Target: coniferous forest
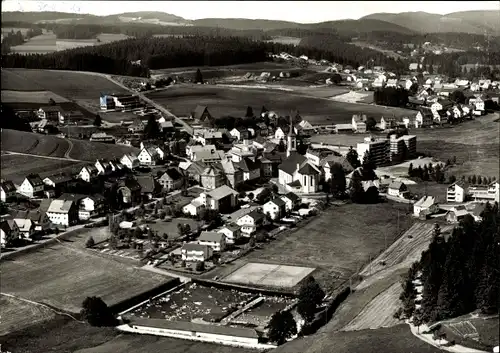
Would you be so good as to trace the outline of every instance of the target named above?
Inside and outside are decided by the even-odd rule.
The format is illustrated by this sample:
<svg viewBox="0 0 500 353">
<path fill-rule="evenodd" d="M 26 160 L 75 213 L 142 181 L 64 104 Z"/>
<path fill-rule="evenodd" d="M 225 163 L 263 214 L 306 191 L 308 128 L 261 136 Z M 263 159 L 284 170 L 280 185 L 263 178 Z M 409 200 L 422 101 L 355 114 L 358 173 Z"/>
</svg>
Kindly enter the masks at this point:
<svg viewBox="0 0 500 353">
<path fill-rule="evenodd" d="M 414 312 L 416 293 L 412 282 L 420 271 L 423 288 L 421 307 L 421 319 L 425 322 L 433 322 L 463 315 L 479 309 L 483 314 L 493 314 L 499 311 L 500 285 L 500 239 L 498 227 L 500 219 L 498 204 L 493 205 L 487 204 L 480 221 L 475 221 L 471 215 L 466 216 L 454 230 L 449 238 L 445 240 L 440 231 L 440 227 L 436 225 L 433 239 L 427 250 L 423 253 L 420 261 L 414 264 L 403 281 L 404 290 L 400 298 L 404 307 L 404 312 L 407 317 L 411 316 Z"/>
</svg>

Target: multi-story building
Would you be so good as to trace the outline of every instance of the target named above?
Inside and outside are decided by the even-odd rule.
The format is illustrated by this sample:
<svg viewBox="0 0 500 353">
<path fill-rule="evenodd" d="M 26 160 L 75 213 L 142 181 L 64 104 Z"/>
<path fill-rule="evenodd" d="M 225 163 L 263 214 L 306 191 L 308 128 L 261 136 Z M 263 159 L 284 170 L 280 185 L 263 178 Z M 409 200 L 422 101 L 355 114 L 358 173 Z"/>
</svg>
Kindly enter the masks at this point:
<svg viewBox="0 0 500 353">
<path fill-rule="evenodd" d="M 460 203 L 464 202 L 466 198 L 467 194 L 467 184 L 461 181 L 459 181 L 447 187 L 447 202 Z"/>
<path fill-rule="evenodd" d="M 390 135 L 390 148 L 389 161 L 393 162 L 397 162 L 402 160 L 403 155 L 403 151 L 405 147 L 405 143 L 402 137 L 397 138 L 397 135 L 393 134 L 394 135 Z"/>
<path fill-rule="evenodd" d="M 389 161 L 390 145 L 389 140 L 385 139 L 374 139 L 370 137 L 366 137 L 362 143 L 357 143 L 357 151 L 360 161 L 362 161 L 366 153 L 369 153 L 369 157 L 371 161 L 375 166 L 379 166 L 386 165 Z"/>
<path fill-rule="evenodd" d="M 417 137 L 414 135 L 403 135 L 402 138 L 406 146 L 407 152 L 407 158 L 412 158 L 416 156 L 417 150 Z"/>
<path fill-rule="evenodd" d="M 484 201 L 493 203 L 494 202 L 499 202 L 500 194 L 499 181 L 495 181 L 488 185 L 480 185 L 470 186 L 468 189 L 469 196 L 476 201 Z"/>
</svg>

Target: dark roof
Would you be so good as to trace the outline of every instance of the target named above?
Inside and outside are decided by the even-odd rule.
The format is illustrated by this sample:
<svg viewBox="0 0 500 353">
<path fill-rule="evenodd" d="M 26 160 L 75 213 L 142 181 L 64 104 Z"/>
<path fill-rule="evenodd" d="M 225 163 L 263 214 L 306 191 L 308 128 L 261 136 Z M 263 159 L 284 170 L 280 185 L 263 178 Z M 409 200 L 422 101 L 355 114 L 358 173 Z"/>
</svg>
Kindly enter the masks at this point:
<svg viewBox="0 0 500 353">
<path fill-rule="evenodd" d="M 65 183 L 69 181 L 73 180 L 73 177 L 68 175 L 60 174 L 55 174 L 57 175 L 52 175 L 45 178 L 46 180 L 47 178 L 49 179 L 56 184 L 61 183 Z"/>
<path fill-rule="evenodd" d="M 251 217 L 256 221 L 260 220 L 265 218 L 265 216 L 261 213 L 256 210 L 255 210 L 251 212 L 247 214 L 247 215 Z"/>
<path fill-rule="evenodd" d="M 156 187 L 154 178 L 151 176 L 138 176 L 137 178 L 137 182 L 140 186 L 141 190 L 141 192 L 146 193 L 151 193 L 155 192 Z"/>
<path fill-rule="evenodd" d="M 429 108 L 431 107 L 421 107 L 420 106 L 419 111 L 424 117 L 427 116 L 433 117 L 433 114 L 431 109 Z"/>
<path fill-rule="evenodd" d="M 181 173 L 176 169 L 174 168 L 169 168 L 163 173 L 162 177 L 166 174 L 170 179 L 175 180 L 181 179 L 182 177 Z"/>
<path fill-rule="evenodd" d="M 5 180 L 7 181 L 3 181 L 1 184 L 2 189 L 7 193 L 9 192 L 16 191 L 16 188 L 13 182 L 9 180 Z"/>
<path fill-rule="evenodd" d="M 308 163 L 305 164 L 300 168 L 298 172 L 301 174 L 306 175 L 312 175 L 319 174 L 319 171 L 313 167 Z"/>
<path fill-rule="evenodd" d="M 46 213 L 49 208 L 52 201 L 51 199 L 42 199 L 42 200 L 39 207 L 40 212 Z"/>
<path fill-rule="evenodd" d="M 63 193 L 58 199 L 60 200 L 73 201 L 77 203 L 81 202 L 80 201 L 89 196 L 82 194 L 77 194 Z"/>
<path fill-rule="evenodd" d="M 63 112 L 63 109 L 61 107 L 57 106 L 44 106 L 44 107 L 39 108 L 45 112 Z"/>
<path fill-rule="evenodd" d="M 0 227 L 5 233 L 9 233 L 15 228 L 15 224 L 14 220 L 10 219 L 5 219 L 0 222 Z"/>
<path fill-rule="evenodd" d="M 342 167 L 345 173 L 349 173 L 354 170 L 354 169 L 347 159 L 345 157 L 333 155 L 330 155 L 326 157 L 321 161 L 320 165 L 324 166 L 326 163 L 331 168 L 333 165 L 338 164 Z"/>
<path fill-rule="evenodd" d="M 270 201 L 271 202 L 272 202 L 276 204 L 278 206 L 284 206 L 287 204 L 280 198 L 276 198 Z"/>
<path fill-rule="evenodd" d="M 453 102 L 452 102 L 449 100 L 441 100 L 443 101 L 438 101 L 438 104 L 439 102 L 442 106 L 444 110 L 445 109 L 449 108 L 453 106 Z"/>
<path fill-rule="evenodd" d="M 279 166 L 279 169 L 291 175 L 297 170 L 297 165 L 301 164 L 307 160 L 307 158 L 300 154 L 296 152 L 295 153 L 291 153 L 289 157 L 284 160 Z M 267 155 L 266 158 L 270 159 Z"/>
<path fill-rule="evenodd" d="M 300 182 L 300 180 L 295 180 L 287 184 L 288 185 L 294 187 L 299 187 L 303 185 Z"/>
<path fill-rule="evenodd" d="M 291 200 L 293 201 L 291 202 L 295 202 L 299 200 L 300 199 L 299 196 L 292 192 L 290 192 L 284 195 L 284 196 Z"/>
<path fill-rule="evenodd" d="M 202 115 L 206 112 L 209 113 L 208 110 L 207 106 L 204 106 L 198 105 L 192 113 L 192 117 L 195 119 L 200 119 Z"/>
<path fill-rule="evenodd" d="M 33 186 L 39 186 L 43 185 L 43 181 L 42 180 L 38 174 L 29 174 L 26 178 L 30 183 Z"/>
<path fill-rule="evenodd" d="M 128 188 L 132 191 L 139 191 L 141 190 L 141 186 L 136 179 L 126 179 L 125 181 L 121 183 L 120 187 L 124 187 L 124 186 Z"/>
<path fill-rule="evenodd" d="M 260 163 L 258 160 L 254 162 L 252 159 L 248 158 L 244 158 L 237 164 L 239 168 L 240 168 L 245 172 L 249 172 L 260 168 Z"/>
<path fill-rule="evenodd" d="M 129 325 L 133 325 L 149 327 L 154 327 L 164 329 L 178 330 L 213 334 L 227 336 L 236 336 L 240 337 L 253 338 L 257 339 L 259 336 L 254 329 L 235 327 L 214 325 L 200 324 L 184 321 L 177 321 L 173 322 L 162 319 L 147 319 L 133 318 Z"/>
</svg>

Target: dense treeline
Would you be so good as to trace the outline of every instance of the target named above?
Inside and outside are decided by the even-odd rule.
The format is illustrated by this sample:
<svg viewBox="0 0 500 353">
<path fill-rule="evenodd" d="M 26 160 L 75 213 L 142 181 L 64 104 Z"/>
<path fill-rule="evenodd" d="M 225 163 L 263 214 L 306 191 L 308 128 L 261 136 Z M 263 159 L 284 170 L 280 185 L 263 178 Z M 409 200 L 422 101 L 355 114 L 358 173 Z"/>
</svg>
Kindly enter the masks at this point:
<svg viewBox="0 0 500 353">
<path fill-rule="evenodd" d="M 304 54 L 317 59 L 324 59 L 346 65 L 351 65 L 356 67 L 364 65 L 372 59 L 374 65 L 380 65 L 397 73 L 401 72 L 406 69 L 407 65 L 403 62 L 389 57 L 382 53 L 368 48 L 363 48 L 344 42 L 340 39 L 329 35 L 317 35 L 319 36 L 306 37 L 301 40 L 299 47 L 294 50 L 295 54 Z M 293 49 L 288 49 L 290 51 L 284 50 L 279 50 L 290 52 Z"/>
<path fill-rule="evenodd" d="M 418 317 L 417 321 L 430 322 L 446 319 L 462 315 L 478 309 L 485 314 L 492 314 L 498 311 L 500 293 L 499 289 L 500 281 L 500 238 L 498 228 L 500 217 L 497 202 L 493 206 L 488 203 L 482 214 L 482 220 L 477 222 L 469 214 L 461 221 L 459 226 L 454 229 L 450 238 L 446 240 L 440 233 L 440 227 L 436 226 L 433 239 L 427 250 L 422 253 L 421 260 L 412 267 L 403 282 L 404 291 L 401 296 L 404 306 L 405 315 L 409 317 L 415 313 Z M 420 271 L 423 290 L 421 308 L 418 312 L 414 313 L 415 300 L 415 289 L 411 282 Z"/>
<path fill-rule="evenodd" d="M 442 67 L 450 66 L 449 62 L 456 66 L 468 64 L 493 65 L 500 65 L 500 50 L 495 52 L 491 51 L 484 51 L 472 50 L 469 51 L 453 53 L 437 55 L 427 55 L 425 60 L 426 64 L 438 65 Z"/>
<path fill-rule="evenodd" d="M 2 55 L 8 54 L 9 53 L 12 46 L 16 46 L 20 45 L 24 43 L 24 37 L 20 31 L 14 32 L 13 30 L 5 35 L 4 36 L 1 45 L 1 51 Z"/>
<path fill-rule="evenodd" d="M 375 104 L 380 105 L 396 107 L 406 107 L 408 103 L 408 99 L 409 91 L 401 87 L 397 88 L 393 87 L 384 87 L 374 91 L 374 100 Z"/>
<path fill-rule="evenodd" d="M 336 38 L 344 42 L 348 42 L 351 40 L 351 36 L 341 35 L 333 28 L 317 28 L 313 29 L 303 28 L 287 28 L 283 29 L 279 29 L 269 30 L 265 32 L 265 34 L 272 37 L 281 36 L 289 37 L 302 38 L 316 36 L 321 36 L 325 35 L 330 36 L 333 38 Z"/>
</svg>

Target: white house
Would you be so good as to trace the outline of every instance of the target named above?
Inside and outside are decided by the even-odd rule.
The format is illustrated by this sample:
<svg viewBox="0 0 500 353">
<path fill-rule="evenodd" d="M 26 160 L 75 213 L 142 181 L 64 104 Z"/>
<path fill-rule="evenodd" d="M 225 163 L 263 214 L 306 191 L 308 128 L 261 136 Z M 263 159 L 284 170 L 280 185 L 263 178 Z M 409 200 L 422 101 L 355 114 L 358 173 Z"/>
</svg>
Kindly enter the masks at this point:
<svg viewBox="0 0 500 353">
<path fill-rule="evenodd" d="M 264 223 L 265 218 L 264 214 L 261 213 L 255 210 L 237 219 L 236 223 L 241 227 L 241 231 L 243 235 L 247 237 L 251 236 L 251 234 L 255 233 L 258 228 Z"/>
<path fill-rule="evenodd" d="M 182 209 L 184 214 L 194 216 L 198 215 L 200 211 L 204 206 L 202 202 L 202 201 L 195 199 L 188 204 L 183 207 L 183 209 Z"/>
<path fill-rule="evenodd" d="M 249 138 L 249 130 L 244 128 L 234 128 L 228 133 L 233 137 L 238 141 L 241 141 Z"/>
<path fill-rule="evenodd" d="M 5 219 L 0 221 L 0 243 L 2 247 L 5 247 L 9 238 L 12 239 L 18 239 L 19 237 L 19 229 L 16 223 L 13 219 Z"/>
<path fill-rule="evenodd" d="M 474 97 L 469 99 L 469 104 L 473 105 L 475 108 L 475 110 L 483 112 L 485 109 L 485 101 L 480 97 Z"/>
<path fill-rule="evenodd" d="M 198 243 L 201 245 L 206 245 L 212 248 L 213 250 L 214 251 L 219 252 L 224 251 L 226 247 L 226 243 L 225 236 L 223 233 L 218 232 L 214 232 L 202 231 L 198 239 Z"/>
<path fill-rule="evenodd" d="M 138 156 L 139 164 L 142 165 L 149 166 L 156 165 L 157 163 L 160 159 L 160 157 L 155 147 L 150 147 L 146 148 L 143 148 L 140 152 Z"/>
<path fill-rule="evenodd" d="M 223 234 L 224 234 L 225 238 L 227 244 L 235 244 L 238 240 L 240 238 L 241 234 L 240 226 L 236 224 L 232 223 L 225 225 L 217 231 L 219 232 Z"/>
<path fill-rule="evenodd" d="M 466 194 L 466 186 L 464 182 L 459 181 L 447 187 L 447 202 L 458 203 L 463 203 L 465 200 L 467 195 Z"/>
<path fill-rule="evenodd" d="M 94 165 L 97 170 L 99 175 L 107 175 L 113 172 L 117 169 L 115 165 L 109 161 L 108 161 L 104 159 L 97 159 Z"/>
<path fill-rule="evenodd" d="M 28 197 L 32 198 L 42 193 L 44 189 L 44 184 L 42 180 L 38 174 L 31 174 L 27 176 L 26 176 L 18 191 L 22 194 Z"/>
<path fill-rule="evenodd" d="M 284 131 L 281 127 L 278 127 L 275 132 L 274 137 L 277 140 L 285 139 L 286 137 L 286 135 Z"/>
<path fill-rule="evenodd" d="M 184 182 L 184 176 L 177 169 L 173 168 L 168 168 L 157 180 L 160 185 L 161 185 L 164 190 L 168 191 L 177 190 L 179 189 L 183 186 Z"/>
<path fill-rule="evenodd" d="M 238 193 L 227 185 L 223 185 L 211 191 L 201 193 L 199 198 L 206 207 L 210 209 L 218 211 L 222 213 L 226 213 L 233 209 L 237 203 L 237 197 Z"/>
<path fill-rule="evenodd" d="M 99 173 L 97 168 L 93 165 L 86 165 L 88 166 L 83 166 L 78 175 L 78 178 L 81 179 L 86 182 L 90 182 L 94 180 L 98 175 Z"/>
<path fill-rule="evenodd" d="M 120 159 L 120 163 L 126 167 L 127 168 L 131 170 L 136 168 L 139 167 L 140 163 L 138 157 L 131 153 L 130 154 L 126 154 Z"/>
<path fill-rule="evenodd" d="M 35 226 L 33 222 L 29 219 L 14 219 L 14 220 L 16 224 L 19 229 L 19 236 L 25 239 L 30 239 L 30 237 L 34 234 L 35 230 Z"/>
<path fill-rule="evenodd" d="M 400 182 L 393 181 L 388 187 L 388 195 L 398 197 L 403 197 L 408 191 L 407 187 L 404 183 Z"/>
<path fill-rule="evenodd" d="M 0 201 L 5 202 L 12 197 L 16 196 L 16 188 L 13 182 L 9 180 L 5 180 L 0 183 Z"/>
<path fill-rule="evenodd" d="M 84 198 L 80 201 L 79 215 L 79 219 L 84 220 L 103 214 L 105 207 L 105 200 L 104 196 L 100 195 L 91 195 L 93 196 L 88 196 Z"/>
<path fill-rule="evenodd" d="M 286 212 L 290 212 L 296 208 L 300 206 L 301 200 L 301 198 L 295 194 L 291 192 L 281 196 L 281 199 L 285 202 Z"/>
<path fill-rule="evenodd" d="M 78 219 L 78 215 L 76 206 L 73 201 L 65 200 L 58 200 L 60 199 L 51 201 L 49 208 L 46 213 L 48 217 L 52 223 L 57 225 L 68 226 L 72 225 L 76 223 Z"/>
<path fill-rule="evenodd" d="M 421 214 L 422 211 L 428 210 L 431 206 L 435 205 L 435 198 L 431 196 L 424 196 L 416 202 L 413 206 L 414 216 L 417 217 Z"/>
<path fill-rule="evenodd" d="M 202 245 L 197 243 L 184 243 L 181 248 L 181 254 L 182 260 L 187 261 L 197 262 L 201 262 L 205 261 L 209 259 L 213 256 L 213 252 L 212 248 L 206 245 Z"/>
<path fill-rule="evenodd" d="M 468 194 L 476 201 L 488 201 L 492 203 L 495 202 L 499 202 L 500 194 L 499 181 L 494 181 L 488 185 L 483 185 L 469 186 L 468 190 Z"/>
<path fill-rule="evenodd" d="M 268 215 L 272 218 L 270 219 L 276 220 L 282 218 L 286 213 L 286 203 L 280 198 L 276 198 L 274 199 L 269 201 L 263 205 L 263 210 L 264 214 Z"/>
</svg>

